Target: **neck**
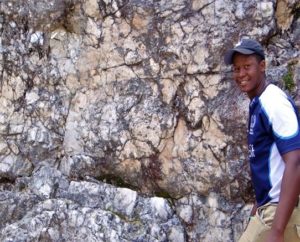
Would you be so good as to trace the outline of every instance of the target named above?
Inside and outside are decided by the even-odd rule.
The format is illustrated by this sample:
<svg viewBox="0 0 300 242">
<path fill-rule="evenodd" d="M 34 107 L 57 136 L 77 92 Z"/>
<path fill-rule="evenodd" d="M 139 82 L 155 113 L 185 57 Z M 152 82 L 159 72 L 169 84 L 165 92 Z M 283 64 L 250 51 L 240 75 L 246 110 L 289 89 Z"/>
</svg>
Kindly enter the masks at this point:
<svg viewBox="0 0 300 242">
<path fill-rule="evenodd" d="M 268 85 L 270 83 L 264 78 L 266 77 L 263 77 L 259 84 L 255 90 L 255 91 L 251 93 L 247 93 L 249 98 L 252 99 L 257 96 L 260 96 Z"/>
</svg>

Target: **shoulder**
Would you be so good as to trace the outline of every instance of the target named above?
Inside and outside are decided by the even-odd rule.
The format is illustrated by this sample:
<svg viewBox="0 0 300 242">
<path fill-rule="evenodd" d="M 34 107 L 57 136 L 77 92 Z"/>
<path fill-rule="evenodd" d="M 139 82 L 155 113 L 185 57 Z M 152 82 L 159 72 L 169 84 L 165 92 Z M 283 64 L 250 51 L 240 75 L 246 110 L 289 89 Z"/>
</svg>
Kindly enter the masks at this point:
<svg viewBox="0 0 300 242">
<path fill-rule="evenodd" d="M 285 92 L 275 85 L 273 84 L 269 84 L 266 88 L 264 92 L 261 94 L 260 98 L 259 98 L 262 103 L 266 104 L 270 104 L 276 102 L 280 102 L 284 100 L 288 100 L 288 98 Z"/>
<path fill-rule="evenodd" d="M 262 94 L 259 99 L 261 107 L 267 118 L 269 122 L 272 126 L 273 131 L 279 136 L 284 137 L 290 137 L 298 133 L 299 129 L 299 121 L 297 117 L 296 111 L 293 105 L 291 100 L 281 89 L 271 83 Z"/>
<path fill-rule="evenodd" d="M 278 87 L 273 84 L 270 84 L 261 95 L 259 99 L 260 103 L 262 107 L 266 113 L 270 118 L 275 115 L 284 113 L 285 115 L 288 110 L 295 112 L 293 106 L 285 92 L 283 91 Z"/>
</svg>

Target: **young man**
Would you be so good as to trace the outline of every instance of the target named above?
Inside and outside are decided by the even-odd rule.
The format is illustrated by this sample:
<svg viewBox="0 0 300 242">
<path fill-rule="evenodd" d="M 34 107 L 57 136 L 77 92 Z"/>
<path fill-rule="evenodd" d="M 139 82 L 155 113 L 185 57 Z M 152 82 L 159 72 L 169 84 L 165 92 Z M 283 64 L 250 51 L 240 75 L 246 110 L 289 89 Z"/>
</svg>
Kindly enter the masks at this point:
<svg viewBox="0 0 300 242">
<path fill-rule="evenodd" d="M 250 39 L 243 39 L 239 44 L 232 49 L 227 51 L 225 55 L 225 63 L 232 66 L 233 74 L 233 78 L 241 91 L 247 93 L 250 100 L 249 109 L 248 137 L 249 153 L 251 175 L 256 197 L 256 204 L 251 213 L 250 221 L 239 242 L 300 242 L 300 207 L 299 203 L 300 185 L 300 120 L 298 112 L 292 100 L 280 89 L 266 80 L 265 71 L 266 67 L 264 50 L 258 42 Z"/>
</svg>

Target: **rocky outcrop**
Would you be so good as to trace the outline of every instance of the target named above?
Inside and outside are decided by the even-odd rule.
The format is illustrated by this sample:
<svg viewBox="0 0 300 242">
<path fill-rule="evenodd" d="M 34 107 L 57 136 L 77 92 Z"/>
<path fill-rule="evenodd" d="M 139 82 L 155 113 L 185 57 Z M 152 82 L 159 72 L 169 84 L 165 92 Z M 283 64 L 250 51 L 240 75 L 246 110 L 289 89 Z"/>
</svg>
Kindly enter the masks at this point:
<svg viewBox="0 0 300 242">
<path fill-rule="evenodd" d="M 236 241 L 241 232 L 253 198 L 248 170 L 245 134 L 248 101 L 231 80 L 230 68 L 223 64 L 223 53 L 244 37 L 253 37 L 262 42 L 267 52 L 268 78 L 291 94 L 300 106 L 299 17 L 299 4 L 295 1 L 241 1 L 237 3 L 225 0 L 206 1 L 194 0 L 160 1 L 128 0 L 58 0 L 0 1 L 0 8 L 0 175 L 0 235 L 1 241 L 126 241 Z"/>
</svg>

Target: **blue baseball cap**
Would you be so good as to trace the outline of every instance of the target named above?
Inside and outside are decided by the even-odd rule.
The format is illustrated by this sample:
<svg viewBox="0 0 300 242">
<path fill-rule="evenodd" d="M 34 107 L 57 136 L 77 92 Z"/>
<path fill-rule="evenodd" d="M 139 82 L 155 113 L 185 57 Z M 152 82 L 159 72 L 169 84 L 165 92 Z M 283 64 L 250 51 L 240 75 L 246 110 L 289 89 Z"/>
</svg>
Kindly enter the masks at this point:
<svg viewBox="0 0 300 242">
<path fill-rule="evenodd" d="M 233 57 L 236 52 L 239 53 L 246 55 L 256 54 L 260 56 L 264 59 L 265 59 L 265 56 L 263 46 L 262 48 L 261 44 L 254 40 L 250 39 L 242 39 L 234 48 L 229 50 L 225 53 L 224 60 L 226 65 L 234 64 L 233 63 Z"/>
</svg>

